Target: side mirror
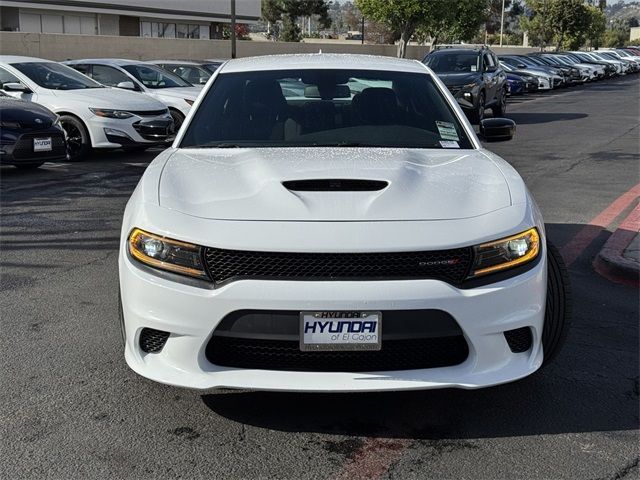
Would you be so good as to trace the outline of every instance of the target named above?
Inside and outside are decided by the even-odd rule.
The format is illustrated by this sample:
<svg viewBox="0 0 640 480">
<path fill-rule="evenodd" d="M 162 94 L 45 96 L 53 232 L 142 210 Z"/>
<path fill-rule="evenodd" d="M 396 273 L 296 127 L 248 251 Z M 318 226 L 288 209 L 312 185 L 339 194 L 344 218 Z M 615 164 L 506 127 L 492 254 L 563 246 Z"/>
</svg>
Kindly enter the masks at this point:
<svg viewBox="0 0 640 480">
<path fill-rule="evenodd" d="M 136 89 L 134 83 L 131 81 L 124 81 L 119 83 L 115 86 L 118 88 L 124 89 L 131 90 L 135 91 Z"/>
<path fill-rule="evenodd" d="M 19 92 L 27 94 L 32 92 L 28 87 L 21 83 L 17 82 L 9 82 L 2 84 L 2 89 L 8 92 Z"/>
<path fill-rule="evenodd" d="M 480 135 L 484 141 L 504 141 L 511 140 L 515 134 L 516 128 L 516 124 L 513 120 L 505 118 L 489 118 L 481 120 L 479 127 Z"/>
<path fill-rule="evenodd" d="M 497 70 L 497 66 L 493 65 L 486 65 L 485 68 L 485 72 L 490 72 L 488 73 L 495 72 Z"/>
</svg>

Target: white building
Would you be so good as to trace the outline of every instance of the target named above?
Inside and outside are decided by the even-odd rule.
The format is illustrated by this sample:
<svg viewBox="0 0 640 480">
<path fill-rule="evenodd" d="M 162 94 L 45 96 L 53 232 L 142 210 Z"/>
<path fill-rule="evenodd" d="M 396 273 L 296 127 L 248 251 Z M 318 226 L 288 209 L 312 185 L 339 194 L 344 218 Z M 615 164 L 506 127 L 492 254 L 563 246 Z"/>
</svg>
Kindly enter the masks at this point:
<svg viewBox="0 0 640 480">
<path fill-rule="evenodd" d="M 230 0 L 112 0 L 108 2 L 100 0 L 1 0 L 0 5 L 0 30 L 5 31 L 127 36 L 210 39 L 221 38 L 224 24 L 230 24 Z M 236 22 L 241 23 L 256 23 L 261 17 L 261 0 L 236 0 Z"/>
</svg>

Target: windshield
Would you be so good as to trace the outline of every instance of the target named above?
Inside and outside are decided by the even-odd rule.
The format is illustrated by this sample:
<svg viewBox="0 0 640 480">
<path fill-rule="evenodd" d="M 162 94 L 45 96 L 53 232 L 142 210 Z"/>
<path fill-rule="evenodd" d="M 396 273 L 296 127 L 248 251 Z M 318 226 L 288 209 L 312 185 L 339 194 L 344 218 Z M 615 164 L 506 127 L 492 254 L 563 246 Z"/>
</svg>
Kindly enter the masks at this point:
<svg viewBox="0 0 640 480">
<path fill-rule="evenodd" d="M 94 88 L 105 88 L 104 86 L 96 82 L 73 69 L 65 65 L 52 62 L 44 62 L 36 63 L 30 62 L 28 63 L 15 63 L 11 65 L 25 75 L 31 80 L 41 87 L 54 90 L 72 90 Z"/>
<path fill-rule="evenodd" d="M 202 67 L 193 65 L 177 64 L 165 64 L 163 67 L 167 70 L 181 77 L 181 78 L 194 85 L 203 84 L 211 77 L 212 73 Z"/>
<path fill-rule="evenodd" d="M 428 74 L 364 70 L 305 70 L 298 70 L 225 73 L 219 75 L 197 109 L 181 143 L 181 147 L 201 148 L 206 147 L 230 148 L 235 147 L 354 147 L 447 148 L 473 148 L 471 142 L 442 93 Z"/>
<path fill-rule="evenodd" d="M 448 72 L 479 72 L 479 60 L 480 56 L 475 52 L 453 53 L 446 52 L 428 55 L 423 62 L 435 72 L 441 73 Z"/>
<path fill-rule="evenodd" d="M 146 87 L 150 89 L 157 89 L 179 87 L 190 87 L 192 85 L 178 76 L 159 67 L 148 65 L 137 64 L 135 65 L 126 65 L 121 67 L 131 74 Z"/>
</svg>

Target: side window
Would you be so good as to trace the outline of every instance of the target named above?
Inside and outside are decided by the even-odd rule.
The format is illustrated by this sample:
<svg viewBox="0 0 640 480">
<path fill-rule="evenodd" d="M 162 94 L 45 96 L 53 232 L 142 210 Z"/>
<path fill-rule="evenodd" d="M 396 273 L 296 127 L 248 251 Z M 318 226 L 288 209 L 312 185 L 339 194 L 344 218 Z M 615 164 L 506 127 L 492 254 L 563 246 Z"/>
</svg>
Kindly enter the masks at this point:
<svg viewBox="0 0 640 480">
<path fill-rule="evenodd" d="M 70 66 L 79 72 L 87 76 L 92 77 L 91 72 L 91 67 L 90 65 L 82 64 L 74 64 Z"/>
<path fill-rule="evenodd" d="M 484 69 L 487 70 L 487 68 L 491 66 L 495 66 L 495 64 L 491 55 L 487 53 L 486 52 L 483 56 L 484 65 Z"/>
<path fill-rule="evenodd" d="M 93 65 L 93 71 L 92 78 L 103 85 L 115 87 L 122 82 L 132 82 L 132 80 L 125 74 L 112 67 L 107 66 L 103 65 Z"/>
<path fill-rule="evenodd" d="M 19 79 L 11 73 L 0 67 L 0 85 L 1 85 L 5 83 L 21 83 Z"/>
</svg>

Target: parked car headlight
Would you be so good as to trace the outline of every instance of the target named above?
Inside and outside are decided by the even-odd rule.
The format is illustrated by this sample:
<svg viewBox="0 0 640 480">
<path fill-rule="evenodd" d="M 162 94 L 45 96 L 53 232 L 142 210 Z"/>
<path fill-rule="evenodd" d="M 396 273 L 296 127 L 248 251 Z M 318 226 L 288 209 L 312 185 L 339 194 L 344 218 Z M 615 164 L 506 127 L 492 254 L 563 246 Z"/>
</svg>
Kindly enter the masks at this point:
<svg viewBox="0 0 640 480">
<path fill-rule="evenodd" d="M 130 234 L 128 242 L 129 252 L 134 259 L 153 268 L 198 278 L 208 278 L 202 262 L 201 247 L 197 245 L 171 239 L 134 228 Z"/>
<path fill-rule="evenodd" d="M 498 240 L 482 244 L 474 247 L 475 258 L 470 277 L 476 277 L 500 271 L 530 262 L 536 258 L 540 251 L 540 235 L 535 227 L 519 234 Z"/>
<path fill-rule="evenodd" d="M 4 119 L 0 121 L 0 127 L 10 129 L 15 129 L 13 130 L 20 129 L 22 124 L 18 123 L 20 122 L 4 120 Z"/>
<path fill-rule="evenodd" d="M 90 106 L 89 110 L 97 116 L 108 118 L 123 119 L 131 118 L 133 115 L 132 113 L 125 111 L 109 109 L 91 108 Z"/>
</svg>

